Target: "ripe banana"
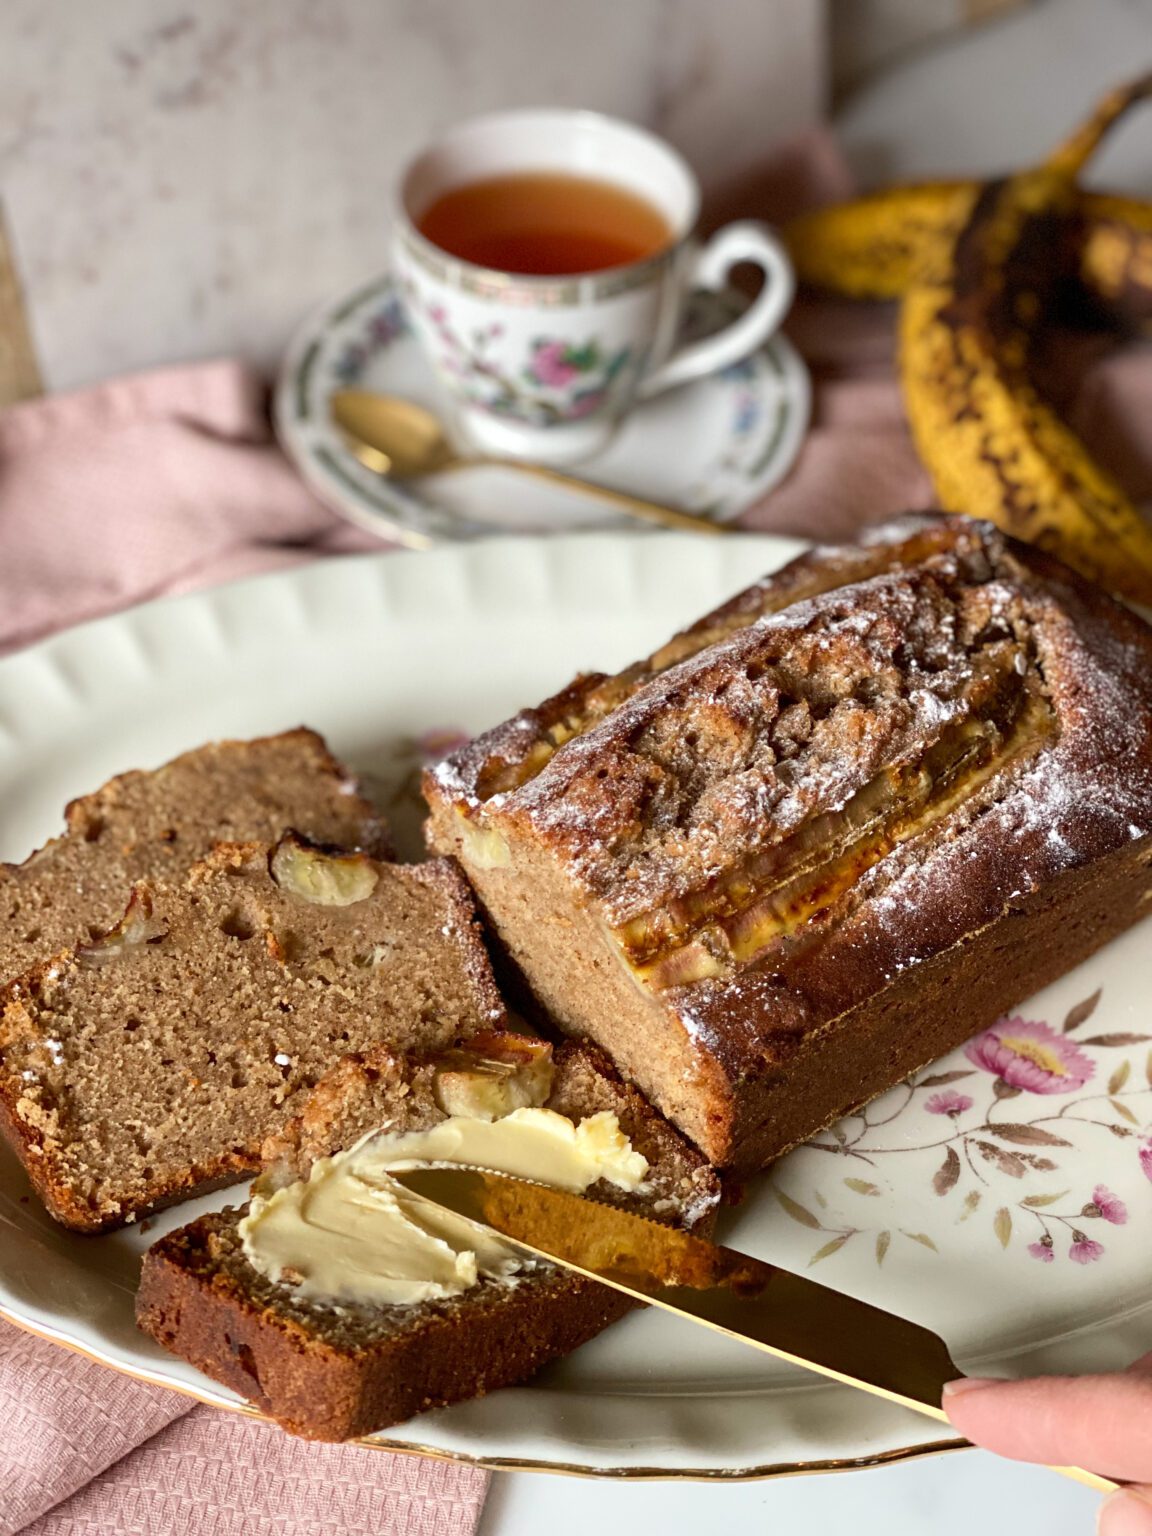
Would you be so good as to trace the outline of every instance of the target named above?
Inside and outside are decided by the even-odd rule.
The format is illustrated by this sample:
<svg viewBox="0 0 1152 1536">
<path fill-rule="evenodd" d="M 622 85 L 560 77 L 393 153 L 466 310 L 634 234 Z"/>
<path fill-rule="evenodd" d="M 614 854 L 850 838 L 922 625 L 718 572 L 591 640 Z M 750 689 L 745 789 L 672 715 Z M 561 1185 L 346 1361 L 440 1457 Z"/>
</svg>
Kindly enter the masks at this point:
<svg viewBox="0 0 1152 1536">
<path fill-rule="evenodd" d="M 784 239 L 801 282 L 851 298 L 888 300 L 901 297 L 919 276 L 946 275 L 952 243 L 971 213 L 981 187 L 977 181 L 936 181 L 884 189 L 845 203 L 829 206 L 793 219 L 784 229 Z"/>
<path fill-rule="evenodd" d="M 783 234 L 799 278 L 812 286 L 852 298 L 884 300 L 899 299 L 917 279 L 937 281 L 946 275 L 952 244 L 971 215 L 982 186 L 977 181 L 938 181 L 894 187 L 800 216 L 789 223 Z M 1080 289 L 1088 304 L 1087 318 L 1135 331 L 1152 327 L 1152 203 L 1109 194 L 1081 193 L 1061 232 L 1071 248 Z"/>
<path fill-rule="evenodd" d="M 948 262 L 929 261 L 903 297 L 900 331 L 900 364 L 907 413 L 919 451 L 945 509 L 988 518 L 1015 535 L 1048 548 L 1101 585 L 1139 601 L 1152 602 L 1152 528 L 1040 393 L 1029 373 L 1035 339 L 1058 299 L 1065 273 L 1058 258 L 1060 232 L 1077 207 L 1076 176 L 1112 124 L 1137 101 L 1152 93 L 1152 75 L 1110 95 L 1087 122 L 1043 164 L 983 187 L 952 244 Z"/>
</svg>

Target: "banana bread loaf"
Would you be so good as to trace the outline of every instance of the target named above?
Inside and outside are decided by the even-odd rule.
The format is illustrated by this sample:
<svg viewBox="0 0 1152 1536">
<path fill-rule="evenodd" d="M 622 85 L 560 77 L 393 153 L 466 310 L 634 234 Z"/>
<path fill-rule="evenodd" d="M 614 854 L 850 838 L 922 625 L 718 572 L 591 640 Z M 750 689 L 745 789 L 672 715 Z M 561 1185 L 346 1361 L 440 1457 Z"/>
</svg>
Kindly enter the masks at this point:
<svg viewBox="0 0 1152 1536">
<path fill-rule="evenodd" d="M 230 1210 L 198 1220 L 160 1240 L 146 1255 L 136 1307 L 139 1326 L 167 1348 L 237 1392 L 293 1433 L 322 1441 L 348 1439 L 401 1422 L 416 1413 L 524 1380 L 549 1361 L 569 1352 L 630 1310 L 627 1297 L 542 1263 L 508 1281 L 486 1277 L 460 1295 L 408 1305 L 331 1305 L 299 1298 L 290 1282 L 268 1280 L 245 1255 L 240 1229 L 244 1211 Z M 271 1140 L 267 1150 L 274 1165 L 273 1183 L 307 1176 L 315 1160 L 358 1142 L 365 1131 L 385 1126 L 392 1132 L 422 1130 L 446 1118 L 440 1085 L 445 1075 L 467 1076 L 467 1052 L 456 1051 L 446 1058 L 407 1058 L 379 1049 L 340 1064 L 286 1133 Z M 554 1074 L 535 1099 L 575 1122 L 608 1111 L 649 1165 L 642 1194 L 623 1197 L 606 1185 L 594 1186 L 595 1195 L 632 1204 L 650 1216 L 709 1230 L 720 1189 L 711 1169 L 592 1048 L 568 1043 L 556 1051 Z"/>
<path fill-rule="evenodd" d="M 964 1040 L 1148 911 L 1152 878 L 1152 630 L 1045 554 L 978 522 L 935 516 L 900 520 L 859 545 L 814 551 L 740 595 L 647 660 L 611 679 L 593 675 L 481 737 L 426 775 L 431 846 L 460 857 L 495 929 L 536 996 L 564 1030 L 600 1042 L 628 1077 L 719 1166 L 752 1170 Z"/>
<path fill-rule="evenodd" d="M 0 994 L 0 1124 L 53 1217 L 78 1230 L 99 1231 L 249 1173 L 258 1168 L 261 1145 L 341 1056 L 383 1040 L 403 1048 L 437 1050 L 505 1019 L 465 881 L 450 860 L 408 868 L 317 848 L 292 833 L 275 844 L 220 845 L 179 884 L 139 882 L 124 920 L 105 937 L 63 952 L 8 984 Z"/>
<path fill-rule="evenodd" d="M 318 733 L 302 728 L 263 739 L 213 743 L 188 752 L 153 772 L 127 772 L 66 807 L 66 831 L 20 865 L 0 864 L 0 983 L 70 945 L 111 927 L 121 917 L 132 883 L 138 879 L 180 880 L 216 841 L 273 841 L 290 826 L 319 841 L 387 856 L 387 831 L 378 813 L 360 793 L 355 777 L 330 753 Z"/>
</svg>

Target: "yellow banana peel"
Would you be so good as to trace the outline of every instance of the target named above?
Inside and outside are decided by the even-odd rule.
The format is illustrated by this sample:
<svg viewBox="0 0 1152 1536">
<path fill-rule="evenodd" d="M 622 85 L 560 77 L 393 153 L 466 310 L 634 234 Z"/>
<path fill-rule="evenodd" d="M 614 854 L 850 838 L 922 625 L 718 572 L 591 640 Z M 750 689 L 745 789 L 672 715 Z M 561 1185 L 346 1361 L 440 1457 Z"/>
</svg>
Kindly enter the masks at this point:
<svg viewBox="0 0 1152 1536">
<path fill-rule="evenodd" d="M 797 217 L 785 227 L 784 237 L 801 282 L 854 299 L 894 300 L 902 297 L 914 282 L 946 279 L 952 244 L 971 214 L 983 185 L 976 181 L 936 181 L 889 188 Z M 1060 233 L 1071 249 L 1076 276 L 1091 317 L 1134 330 L 1152 327 L 1152 202 L 1110 194 L 1079 191 Z"/>
<path fill-rule="evenodd" d="M 1152 603 L 1152 527 L 1037 389 L 1030 370 L 1035 341 L 1050 317 L 1065 275 L 1056 253 L 1058 232 L 1076 211 L 1078 174 L 1109 128 L 1129 108 L 1152 92 L 1152 75 L 1110 95 L 1097 110 L 1045 163 L 980 188 L 958 230 L 948 239 L 946 260 L 936 255 L 916 268 L 903 297 L 900 328 L 900 367 L 907 412 L 917 446 L 945 509 L 990 519 L 1014 535 L 1051 549 L 1084 575 L 1134 600 Z"/>
</svg>

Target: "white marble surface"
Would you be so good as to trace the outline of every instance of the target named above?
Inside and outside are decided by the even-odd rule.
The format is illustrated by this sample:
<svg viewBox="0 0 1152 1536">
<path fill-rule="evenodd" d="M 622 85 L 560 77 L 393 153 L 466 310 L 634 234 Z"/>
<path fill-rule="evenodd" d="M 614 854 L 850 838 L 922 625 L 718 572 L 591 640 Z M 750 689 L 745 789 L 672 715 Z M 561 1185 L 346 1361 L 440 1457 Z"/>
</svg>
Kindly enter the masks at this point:
<svg viewBox="0 0 1152 1536">
<path fill-rule="evenodd" d="M 104 6 L 64 0 L 5 0 L 0 16 L 0 185 L 19 259 L 46 381 L 57 388 L 145 364 L 235 351 L 269 365 L 303 312 L 384 264 L 388 197 L 398 166 L 442 124 L 481 110 L 523 104 L 583 104 L 650 123 L 684 149 L 711 182 L 756 160 L 779 135 L 814 120 L 823 101 L 823 0 L 582 0 L 578 6 L 529 0 L 253 0 L 119 0 Z"/>
</svg>

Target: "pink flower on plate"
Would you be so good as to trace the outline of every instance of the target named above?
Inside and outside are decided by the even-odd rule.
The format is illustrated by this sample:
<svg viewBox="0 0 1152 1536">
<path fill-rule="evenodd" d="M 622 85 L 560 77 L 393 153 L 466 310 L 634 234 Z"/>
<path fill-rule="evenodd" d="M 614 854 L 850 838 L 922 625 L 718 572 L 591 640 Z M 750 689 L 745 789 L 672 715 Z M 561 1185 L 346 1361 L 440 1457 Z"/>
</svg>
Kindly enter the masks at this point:
<svg viewBox="0 0 1152 1536">
<path fill-rule="evenodd" d="M 1042 1262 L 1049 1263 L 1054 1262 L 1054 1247 L 1051 1237 L 1046 1236 L 1042 1239 L 1028 1245 L 1028 1250 L 1031 1255 Z"/>
<path fill-rule="evenodd" d="M 1083 1215 L 1099 1217 L 1112 1224 L 1125 1225 L 1128 1219 L 1127 1205 L 1104 1185 L 1097 1185 L 1093 1191 L 1091 1202 L 1084 1208 Z"/>
<path fill-rule="evenodd" d="M 1105 1251 L 1103 1245 L 1077 1232 L 1073 1234 L 1074 1239 L 1069 1251 L 1069 1256 L 1073 1261 L 1083 1265 L 1097 1261 Z"/>
<path fill-rule="evenodd" d="M 1095 1069 L 1092 1060 L 1074 1042 L 1059 1034 L 1044 1022 L 1027 1020 L 1017 1016 L 1006 1016 L 964 1047 L 967 1058 L 1011 1087 L 1039 1094 L 1064 1094 L 1078 1089 L 1092 1077 Z"/>
<path fill-rule="evenodd" d="M 947 1115 L 955 1118 L 973 1106 L 973 1098 L 950 1089 L 931 1095 L 924 1104 L 928 1112 L 939 1115 Z"/>
<path fill-rule="evenodd" d="M 577 376 L 579 369 L 568 360 L 566 343 L 556 340 L 535 344 L 529 369 L 539 383 L 550 387 L 563 388 Z"/>
<path fill-rule="evenodd" d="M 1138 1150 L 1138 1156 L 1142 1170 L 1147 1178 L 1152 1182 L 1152 1138 L 1148 1138 L 1141 1143 Z"/>
</svg>

